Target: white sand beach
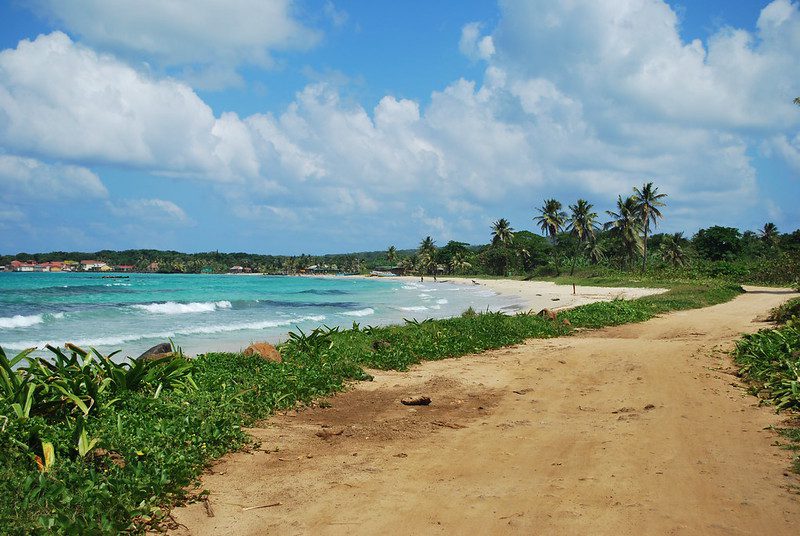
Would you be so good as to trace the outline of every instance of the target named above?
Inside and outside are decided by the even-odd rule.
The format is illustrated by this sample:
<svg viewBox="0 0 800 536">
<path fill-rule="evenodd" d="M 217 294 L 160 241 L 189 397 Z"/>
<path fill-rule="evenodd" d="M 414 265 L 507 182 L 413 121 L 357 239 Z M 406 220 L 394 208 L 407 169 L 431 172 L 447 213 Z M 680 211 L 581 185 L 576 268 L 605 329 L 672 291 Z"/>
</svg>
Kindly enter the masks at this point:
<svg viewBox="0 0 800 536">
<path fill-rule="evenodd" d="M 573 285 L 559 285 L 552 282 L 540 281 L 526 281 L 510 279 L 481 279 L 474 277 L 462 277 L 444 276 L 438 278 L 438 282 L 466 285 L 482 285 L 500 295 L 513 298 L 512 302 L 520 305 L 521 310 L 533 310 L 537 312 L 545 308 L 552 310 L 559 310 L 601 301 L 610 301 L 614 299 L 633 299 L 666 292 L 665 288 L 612 287 L 576 286 L 573 293 Z M 409 276 L 400 276 L 395 279 L 414 281 L 419 281 L 419 277 Z M 425 284 L 433 284 L 433 278 L 425 277 Z"/>
</svg>

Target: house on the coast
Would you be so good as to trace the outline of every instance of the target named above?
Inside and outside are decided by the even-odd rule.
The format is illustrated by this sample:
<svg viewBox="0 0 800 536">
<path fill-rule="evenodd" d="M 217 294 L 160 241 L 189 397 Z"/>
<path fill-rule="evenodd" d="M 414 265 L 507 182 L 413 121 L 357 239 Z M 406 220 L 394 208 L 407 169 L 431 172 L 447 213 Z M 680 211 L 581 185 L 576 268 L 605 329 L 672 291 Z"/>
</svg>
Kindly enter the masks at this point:
<svg viewBox="0 0 800 536">
<path fill-rule="evenodd" d="M 135 267 L 131 265 L 118 265 L 114 266 L 114 271 L 121 272 L 129 272 L 133 271 Z"/>
<path fill-rule="evenodd" d="M 80 265 L 78 261 L 70 260 L 65 260 L 62 265 L 62 271 L 71 272 L 77 271 L 80 267 Z"/>
<path fill-rule="evenodd" d="M 149 272 L 154 273 L 159 271 L 159 263 L 155 262 L 152 262 L 147 266 L 146 271 Z"/>
<path fill-rule="evenodd" d="M 31 272 L 35 271 L 36 264 L 29 262 L 24 262 L 15 260 L 11 262 L 11 270 L 17 272 Z"/>
<path fill-rule="evenodd" d="M 100 271 L 104 267 L 108 265 L 104 262 L 96 260 L 83 260 L 79 262 L 82 271 Z"/>
<path fill-rule="evenodd" d="M 242 266 L 240 266 L 236 265 L 238 266 L 233 266 L 229 268 L 229 273 L 240 274 L 238 273 L 243 273 L 244 269 Z"/>
</svg>

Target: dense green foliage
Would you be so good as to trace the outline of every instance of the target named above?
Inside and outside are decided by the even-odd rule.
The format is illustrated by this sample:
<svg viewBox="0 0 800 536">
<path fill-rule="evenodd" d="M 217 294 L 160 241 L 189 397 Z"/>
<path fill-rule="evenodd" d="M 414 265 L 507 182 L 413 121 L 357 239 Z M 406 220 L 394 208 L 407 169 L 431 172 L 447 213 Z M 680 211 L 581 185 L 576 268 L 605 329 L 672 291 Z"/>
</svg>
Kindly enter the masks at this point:
<svg viewBox="0 0 800 536">
<path fill-rule="evenodd" d="M 573 328 L 586 328 L 644 320 L 666 310 L 696 307 L 727 300 L 738 294 L 736 287 L 720 285 L 681 286 L 662 295 L 629 302 L 617 301 L 580 307 L 559 316 L 570 320 L 572 327 L 531 314 L 468 313 L 458 318 L 425 322 L 409 321 L 404 326 L 364 327 L 354 323 L 352 330 L 326 329 L 294 333 L 280 349 L 284 361 L 280 364 L 238 354 L 207 354 L 191 360 L 156 361 L 137 372 L 137 363 L 113 366 L 104 357 L 77 351 L 65 357 L 53 379 L 38 372 L 48 367 L 35 359 L 22 369 L 13 369 L 13 359 L 4 359 L 3 378 L 8 378 L 0 405 L 0 525 L 0 532 L 40 533 L 113 533 L 125 530 L 139 530 L 161 518 L 169 505 L 186 498 L 190 485 L 209 461 L 249 442 L 242 428 L 278 409 L 312 401 L 342 389 L 347 381 L 369 379 L 362 367 L 404 370 L 419 361 L 441 359 L 519 343 L 527 338 L 565 335 Z M 46 384 L 64 380 L 89 412 L 56 388 L 47 394 L 60 400 L 57 406 L 45 405 L 44 387 L 37 387 L 29 412 L 25 413 L 26 382 Z M 54 455 L 46 455 L 49 444 Z"/>
<path fill-rule="evenodd" d="M 778 307 L 777 307 L 770 313 L 769 320 L 782 324 L 787 322 L 794 317 L 800 318 L 800 298 L 795 298 L 790 300 Z"/>
<path fill-rule="evenodd" d="M 776 308 L 771 312 L 770 319 L 782 325 L 774 329 L 765 329 L 750 335 L 746 335 L 738 342 L 733 354 L 742 375 L 750 384 L 752 393 L 781 409 L 799 410 L 800 404 L 800 298 L 795 298 Z M 800 451 L 800 422 L 795 418 L 778 431 L 790 441 L 788 448 Z M 794 466 L 796 471 L 800 473 L 800 456 L 796 456 Z"/>
<path fill-rule="evenodd" d="M 644 242 L 638 232 L 634 198 L 621 200 L 616 217 L 605 231 L 595 230 L 596 219 L 590 204 L 582 200 L 569 208 L 574 212 L 568 220 L 564 215 L 564 228 L 546 225 L 549 238 L 524 230 L 514 232 L 507 220 L 499 219 L 490 230 L 491 243 L 478 246 L 452 240 L 442 247 L 436 247 L 432 238 L 417 250 L 399 250 L 392 246 L 388 250 L 336 255 L 309 256 L 281 256 L 215 252 L 186 254 L 172 251 L 142 250 L 24 254 L 0 256 L 0 265 L 7 265 L 13 260 L 42 262 L 58 260 L 98 259 L 112 265 L 127 264 L 145 271 L 154 261 L 159 272 L 197 273 L 202 272 L 225 273 L 234 265 L 262 273 L 296 273 L 315 266 L 318 271 L 360 273 L 397 267 L 408 273 L 532 277 L 558 276 L 566 269 L 579 276 L 603 276 L 614 273 L 642 275 Z M 777 285 L 800 284 L 800 230 L 782 234 L 770 223 L 758 233 L 717 226 L 702 229 L 691 239 L 684 238 L 682 233 L 648 235 L 646 258 L 647 273 L 658 279 L 722 278 L 732 282 Z"/>
<path fill-rule="evenodd" d="M 737 346 L 734 354 L 735 359 L 741 370 L 752 382 L 754 391 L 775 404 L 778 409 L 791 408 L 800 409 L 800 324 L 795 320 L 789 320 L 785 325 L 776 329 L 762 330 L 754 334 L 744 336 Z"/>
</svg>

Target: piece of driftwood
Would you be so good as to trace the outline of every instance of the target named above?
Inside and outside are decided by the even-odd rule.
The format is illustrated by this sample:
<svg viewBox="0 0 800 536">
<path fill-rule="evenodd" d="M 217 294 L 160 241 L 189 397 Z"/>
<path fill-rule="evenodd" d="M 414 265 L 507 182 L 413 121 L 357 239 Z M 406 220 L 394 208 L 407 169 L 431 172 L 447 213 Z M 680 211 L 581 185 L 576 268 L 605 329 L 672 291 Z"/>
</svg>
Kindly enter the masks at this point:
<svg viewBox="0 0 800 536">
<path fill-rule="evenodd" d="M 280 506 L 283 503 L 279 502 L 274 502 L 276 503 L 273 503 L 262 505 L 248 507 L 244 507 L 243 506 L 242 511 L 248 511 L 258 509 Z"/>
</svg>

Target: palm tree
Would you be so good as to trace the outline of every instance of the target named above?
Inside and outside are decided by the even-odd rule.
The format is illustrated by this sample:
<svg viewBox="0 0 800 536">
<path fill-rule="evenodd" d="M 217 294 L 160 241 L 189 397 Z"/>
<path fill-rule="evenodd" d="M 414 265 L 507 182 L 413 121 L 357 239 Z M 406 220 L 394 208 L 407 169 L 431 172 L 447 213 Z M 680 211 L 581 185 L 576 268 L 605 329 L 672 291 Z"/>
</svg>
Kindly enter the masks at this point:
<svg viewBox="0 0 800 536">
<path fill-rule="evenodd" d="M 566 213 L 562 211 L 562 204 L 555 199 L 546 199 L 542 208 L 538 208 L 540 215 L 535 217 L 534 220 L 540 227 L 544 234 L 548 235 L 553 245 L 555 246 L 557 234 L 562 228 L 566 220 Z"/>
<path fill-rule="evenodd" d="M 683 239 L 683 233 L 681 232 L 665 236 L 661 244 L 660 248 L 662 259 L 676 267 L 686 265 L 687 260 L 680 243 Z"/>
<path fill-rule="evenodd" d="M 595 231 L 598 226 L 596 221 L 597 217 L 597 213 L 592 212 L 593 205 L 583 199 L 579 199 L 576 204 L 568 206 L 572 212 L 567 226 L 567 230 L 578 239 L 579 243 L 574 253 L 570 275 L 573 275 L 578 254 L 578 252 L 587 240 L 593 240 L 595 236 Z"/>
<path fill-rule="evenodd" d="M 655 227 L 657 224 L 657 218 L 663 217 L 658 208 L 666 205 L 659 200 L 668 196 L 664 193 L 658 194 L 658 187 L 654 187 L 653 182 L 649 182 L 643 185 L 642 189 L 634 187 L 635 211 L 642 223 L 644 236 L 643 247 L 643 271 L 646 271 L 647 249 L 648 236 L 651 221 Z"/>
<path fill-rule="evenodd" d="M 468 262 L 466 260 L 460 252 L 455 252 L 451 258 L 449 265 L 452 273 L 457 273 L 460 271 L 465 270 L 471 267 L 471 264 Z"/>
<path fill-rule="evenodd" d="M 769 222 L 764 225 L 762 230 L 758 231 L 761 238 L 767 245 L 772 246 L 776 244 L 777 240 L 778 232 L 778 228 L 773 222 Z"/>
<path fill-rule="evenodd" d="M 387 253 L 387 259 L 390 264 L 394 262 L 397 258 L 397 252 L 396 247 L 393 245 L 388 248 Z"/>
<path fill-rule="evenodd" d="M 617 207 L 617 212 L 610 211 L 606 211 L 608 215 L 612 217 L 612 221 L 605 224 L 605 228 L 621 239 L 626 255 L 625 263 L 627 266 L 627 260 L 642 252 L 642 241 L 640 233 L 642 223 L 637 214 L 637 200 L 632 196 L 627 198 L 623 201 L 620 195 L 618 196 Z"/>
<path fill-rule="evenodd" d="M 415 263 L 412 258 L 407 257 L 402 259 L 399 263 L 399 267 L 400 267 L 404 276 L 408 272 L 413 272 Z"/>
<path fill-rule="evenodd" d="M 605 259 L 605 249 L 600 245 L 595 237 L 592 237 L 587 243 L 585 247 L 585 251 L 589 258 L 591 262 L 596 264 L 600 262 Z"/>
<path fill-rule="evenodd" d="M 492 223 L 492 245 L 500 245 L 507 246 L 513 243 L 513 230 L 510 226 L 510 222 L 504 218 L 502 218 Z"/>
<path fill-rule="evenodd" d="M 418 249 L 419 253 L 427 253 L 432 256 L 436 249 L 435 241 L 429 236 L 422 240 Z"/>
<path fill-rule="evenodd" d="M 420 253 L 417 258 L 416 267 L 417 271 L 419 272 L 420 276 L 424 276 L 426 274 L 430 274 L 435 267 L 435 265 L 433 257 L 427 253 Z"/>
<path fill-rule="evenodd" d="M 800 97 L 796 97 L 793 101 L 796 105 L 800 106 Z"/>
</svg>

